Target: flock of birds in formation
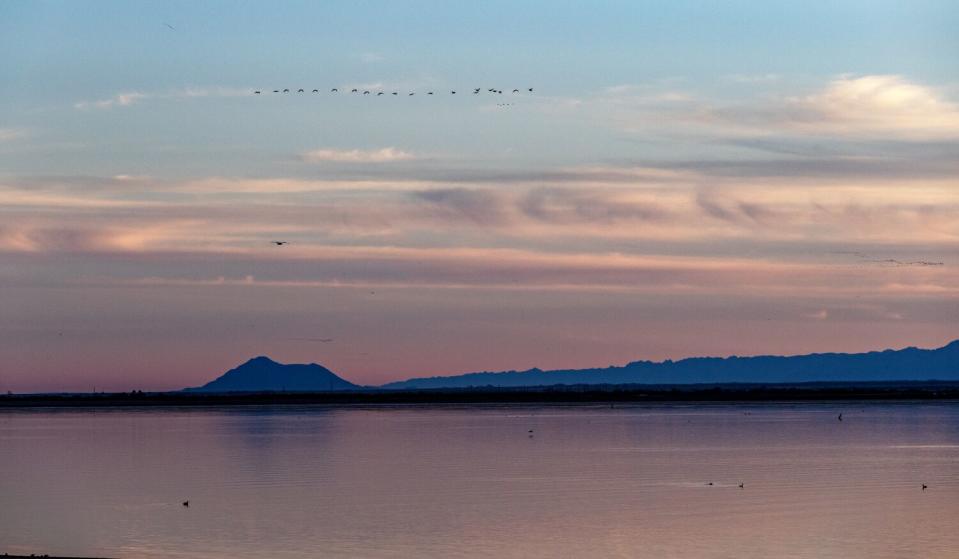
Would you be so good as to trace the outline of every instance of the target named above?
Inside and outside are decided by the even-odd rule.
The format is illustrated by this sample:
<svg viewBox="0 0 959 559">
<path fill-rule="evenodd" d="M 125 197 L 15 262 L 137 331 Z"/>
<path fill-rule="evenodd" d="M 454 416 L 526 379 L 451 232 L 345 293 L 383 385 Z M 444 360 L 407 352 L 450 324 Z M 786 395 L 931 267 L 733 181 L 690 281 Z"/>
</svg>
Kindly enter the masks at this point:
<svg viewBox="0 0 959 559">
<path fill-rule="evenodd" d="M 377 97 L 387 95 L 400 96 L 400 91 L 394 91 L 390 92 L 382 91 L 375 91 L 368 89 L 352 88 L 349 93 L 360 95 L 368 95 Z M 484 92 L 482 87 L 477 87 L 472 89 L 472 94 L 477 95 L 484 93 L 498 95 L 504 94 L 504 90 L 496 88 L 487 88 Z M 518 88 L 512 89 L 511 94 L 530 93 L 534 93 L 534 88 L 529 87 L 524 91 Z M 271 93 L 280 94 L 288 94 L 294 92 L 289 88 L 282 89 L 273 89 Z M 411 97 L 416 95 L 416 91 L 409 91 L 404 96 Z M 268 90 L 254 90 L 253 95 L 259 95 Z M 295 92 L 299 94 L 306 93 L 307 89 L 299 88 Z M 329 93 L 339 93 L 341 89 L 333 87 Z M 498 103 L 497 106 L 510 106 L 514 103 Z M 434 91 L 427 91 L 424 95 L 431 96 L 435 95 Z M 311 93 L 316 94 L 320 93 L 320 89 L 312 89 Z M 449 95 L 457 95 L 457 90 L 450 90 Z"/>
</svg>

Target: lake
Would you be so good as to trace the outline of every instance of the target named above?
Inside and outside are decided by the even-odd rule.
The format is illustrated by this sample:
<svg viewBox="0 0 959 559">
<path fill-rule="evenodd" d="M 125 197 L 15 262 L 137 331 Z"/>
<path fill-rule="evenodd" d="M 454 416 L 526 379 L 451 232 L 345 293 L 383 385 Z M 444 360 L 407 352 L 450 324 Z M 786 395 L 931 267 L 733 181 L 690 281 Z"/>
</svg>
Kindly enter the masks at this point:
<svg viewBox="0 0 959 559">
<path fill-rule="evenodd" d="M 264 407 L 0 411 L 0 553 L 39 553 L 117 557 L 448 557 L 851 558 L 956 557 L 959 553 L 959 405 L 946 403 L 849 403 L 826 404 L 521 406 Z"/>
</svg>

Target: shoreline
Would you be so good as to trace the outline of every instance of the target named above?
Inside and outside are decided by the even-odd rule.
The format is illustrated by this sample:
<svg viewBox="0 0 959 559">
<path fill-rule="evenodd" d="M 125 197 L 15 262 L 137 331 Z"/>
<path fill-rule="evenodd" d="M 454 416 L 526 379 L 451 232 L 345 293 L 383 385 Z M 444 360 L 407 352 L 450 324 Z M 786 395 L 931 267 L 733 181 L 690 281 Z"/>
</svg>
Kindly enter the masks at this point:
<svg viewBox="0 0 959 559">
<path fill-rule="evenodd" d="M 454 404 L 583 404 L 713 402 L 736 403 L 842 401 L 959 401 L 959 381 L 915 381 L 911 382 L 816 383 L 778 384 L 648 385 L 568 385 L 536 387 L 404 390 L 365 390 L 322 392 L 200 393 L 195 392 L 26 394 L 0 395 L 0 409 L 47 407 L 71 408 L 108 407 L 185 407 L 325 404 L 329 405 Z"/>
</svg>

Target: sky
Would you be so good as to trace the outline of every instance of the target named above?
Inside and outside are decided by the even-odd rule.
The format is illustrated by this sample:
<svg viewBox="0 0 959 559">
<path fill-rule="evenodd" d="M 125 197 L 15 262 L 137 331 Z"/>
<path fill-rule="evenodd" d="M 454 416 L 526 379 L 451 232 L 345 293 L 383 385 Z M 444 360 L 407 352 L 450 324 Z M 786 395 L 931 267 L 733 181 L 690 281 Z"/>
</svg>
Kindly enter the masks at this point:
<svg viewBox="0 0 959 559">
<path fill-rule="evenodd" d="M 199 385 L 253 356 L 267 355 L 281 362 L 318 362 L 357 384 L 378 384 L 403 378 L 488 370 L 589 367 L 701 355 L 790 354 L 941 345 L 959 337 L 959 5 L 952 1 L 722 2 L 276 2 L 55 2 L 6 0 L 0 11 L 0 391 L 166 390 Z"/>
</svg>

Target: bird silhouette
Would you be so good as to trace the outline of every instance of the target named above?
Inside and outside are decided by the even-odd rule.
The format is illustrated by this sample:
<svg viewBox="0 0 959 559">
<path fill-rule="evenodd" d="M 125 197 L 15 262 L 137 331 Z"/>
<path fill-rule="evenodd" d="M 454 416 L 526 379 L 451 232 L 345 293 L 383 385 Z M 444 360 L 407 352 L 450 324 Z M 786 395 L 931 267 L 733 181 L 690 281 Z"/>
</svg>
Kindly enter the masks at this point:
<svg viewBox="0 0 959 559">
<path fill-rule="evenodd" d="M 298 93 L 303 93 L 304 91 L 304 89 L 300 88 L 299 90 L 298 88 Z"/>
<path fill-rule="evenodd" d="M 520 91 L 517 89 L 513 89 L 512 93 L 517 93 Z"/>
<path fill-rule="evenodd" d="M 922 490 L 926 490 L 928 486 L 926 484 L 922 484 Z"/>
<path fill-rule="evenodd" d="M 396 91 L 392 92 L 392 95 L 396 96 L 397 94 L 398 96 L 398 92 L 394 92 Z"/>
<path fill-rule="evenodd" d="M 271 241 L 271 243 L 277 246 L 282 246 L 290 243 L 287 241 Z"/>
<path fill-rule="evenodd" d="M 456 93 L 456 91 L 450 91 L 452 92 L 450 93 L 455 95 Z"/>
<path fill-rule="evenodd" d="M 286 89 L 285 90 L 284 88 L 283 93 L 288 93 L 291 91 L 288 88 Z"/>
<path fill-rule="evenodd" d="M 189 507 L 189 500 L 182 502 L 182 506 L 185 507 Z"/>
<path fill-rule="evenodd" d="M 533 88 L 529 88 L 528 90 L 529 92 L 533 92 Z"/>
<path fill-rule="evenodd" d="M 478 94 L 480 90 L 480 88 L 475 88 L 473 92 L 474 94 Z"/>
<path fill-rule="evenodd" d="M 426 94 L 429 95 L 433 95 L 433 93 L 434 92 L 430 91 Z"/>
<path fill-rule="evenodd" d="M 363 92 L 364 95 L 369 95 L 370 93 L 370 91 L 366 90 L 364 91 Z"/>
<path fill-rule="evenodd" d="M 745 488 L 744 487 L 744 483 L 742 482 L 737 486 L 741 489 Z"/>
<path fill-rule="evenodd" d="M 331 92 L 338 92 L 338 88 L 333 88 L 332 87 Z"/>
<path fill-rule="evenodd" d="M 842 416 L 844 414 L 840 413 L 837 418 L 839 422 L 840 421 L 843 421 Z"/>
<path fill-rule="evenodd" d="M 416 95 L 415 94 L 415 92 L 411 92 L 407 95 L 410 96 Z"/>
<path fill-rule="evenodd" d="M 172 30 L 176 31 L 176 29 L 171 25 L 165 22 L 164 21 L 164 25 Z"/>
<path fill-rule="evenodd" d="M 379 92 L 378 91 L 377 96 L 380 96 L 384 94 L 383 92 Z"/>
<path fill-rule="evenodd" d="M 351 89 L 351 93 L 357 93 L 358 90 L 356 88 L 352 88 L 354 89 Z"/>
<path fill-rule="evenodd" d="M 318 93 L 319 90 L 318 89 L 314 89 L 313 88 L 312 93 Z"/>
<path fill-rule="evenodd" d="M 273 93 L 277 93 L 280 91 L 278 90 L 273 90 Z"/>
<path fill-rule="evenodd" d="M 256 91 L 255 89 L 254 94 L 261 94 L 261 91 L 257 90 Z"/>
</svg>

